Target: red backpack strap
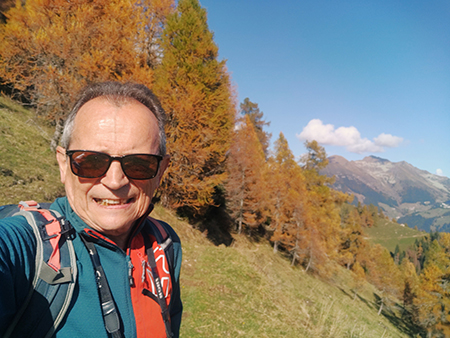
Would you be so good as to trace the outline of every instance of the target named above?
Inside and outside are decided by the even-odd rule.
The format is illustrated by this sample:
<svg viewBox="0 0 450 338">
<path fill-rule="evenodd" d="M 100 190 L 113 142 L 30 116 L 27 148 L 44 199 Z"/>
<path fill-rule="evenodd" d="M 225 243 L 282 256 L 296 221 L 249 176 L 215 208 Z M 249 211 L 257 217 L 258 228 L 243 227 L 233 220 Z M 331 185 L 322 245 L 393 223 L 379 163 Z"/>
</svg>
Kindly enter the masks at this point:
<svg viewBox="0 0 450 338">
<path fill-rule="evenodd" d="M 42 216 L 47 221 L 44 227 L 40 228 L 42 240 L 48 240 L 51 245 L 53 250 L 47 263 L 51 268 L 58 272 L 61 267 L 60 260 L 59 242 L 63 231 L 60 221 L 47 209 L 41 209 L 38 203 L 34 201 L 28 201 L 24 202 L 20 202 L 18 207 L 22 210 L 29 211 L 34 211 L 39 212 Z"/>
<path fill-rule="evenodd" d="M 71 224 L 55 210 L 46 210 L 48 203 L 44 203 L 45 209 L 34 201 L 27 201 L 15 206 L 15 212 L 9 216 L 15 217 L 15 215 L 24 217 L 32 229 L 36 240 L 35 269 L 32 282 L 27 296 L 7 329 L 4 337 L 51 337 L 63 321 L 70 306 L 77 279 L 77 271 L 76 256 L 72 241 L 73 237 Z"/>
</svg>

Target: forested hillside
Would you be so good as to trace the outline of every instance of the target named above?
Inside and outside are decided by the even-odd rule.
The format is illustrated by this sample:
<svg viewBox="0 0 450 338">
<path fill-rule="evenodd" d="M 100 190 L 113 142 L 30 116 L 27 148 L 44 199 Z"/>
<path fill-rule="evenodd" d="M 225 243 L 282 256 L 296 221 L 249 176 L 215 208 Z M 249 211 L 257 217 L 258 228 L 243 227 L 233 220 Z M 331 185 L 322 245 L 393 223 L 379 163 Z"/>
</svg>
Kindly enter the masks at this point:
<svg viewBox="0 0 450 338">
<path fill-rule="evenodd" d="M 183 261 L 181 279 L 184 312 L 181 329 L 181 337 L 208 337 L 212 336 L 251 337 L 359 337 L 407 337 L 418 330 L 402 318 L 401 301 L 393 299 L 385 305 L 382 313 L 378 316 L 381 294 L 374 286 L 363 280 L 355 281 L 352 271 L 337 267 L 326 281 L 297 267 L 292 267 L 286 252 L 274 254 L 270 243 L 264 238 L 253 239 L 235 232 L 225 234 L 212 225 L 218 223 L 212 219 L 189 225 L 187 217 L 182 217 L 174 211 L 157 204 L 151 216 L 164 220 L 172 225 L 180 236 L 183 244 Z M 51 201 L 62 192 L 54 153 L 50 151 L 48 145 L 51 128 L 32 111 L 28 111 L 2 96 L 0 102 L 1 138 L 1 168 L 0 183 L 3 193 L 0 197 L 0 205 L 31 199 L 42 201 Z M 215 245 L 217 241 L 229 241 L 230 245 Z M 26 171 L 19 170 L 17 164 L 18 160 Z"/>
<path fill-rule="evenodd" d="M 60 137 L 61 127 L 75 94 L 84 84 L 100 80 L 137 81 L 145 84 L 157 93 L 167 114 L 168 151 L 172 157 L 172 163 L 155 200 L 168 209 L 167 214 L 176 223 L 173 213 L 189 222 L 179 226 L 186 238 L 185 281 L 185 335 L 190 336 L 208 336 L 212 332 L 234 336 L 357 336 L 362 337 L 397 336 L 430 333 L 436 336 L 450 332 L 448 290 L 450 234 L 437 234 L 422 237 L 405 249 L 392 252 L 367 240 L 366 230 L 375 227 L 379 222 L 390 221 L 379 208 L 369 205 L 351 206 L 353 197 L 332 189 L 333 179 L 319 173 L 329 164 L 324 148 L 315 141 L 306 142 L 307 153 L 300 161 L 296 160 L 284 135 L 277 135 L 272 151 L 269 147 L 271 135 L 264 129 L 268 123 L 256 103 L 246 99 L 238 106 L 225 62 L 218 59 L 218 50 L 207 24 L 207 14 L 197 0 L 162 1 L 142 1 L 137 5 L 124 0 L 97 1 L 94 7 L 87 0 L 27 0 L 23 6 L 20 1 L 6 13 L 6 22 L 0 26 L 0 76 L 4 91 L 31 107 L 33 114 L 15 107 L 2 111 L 2 183 L 8 203 L 31 197 L 40 200 L 52 200 L 62 192 L 51 151 Z M 17 116 L 25 116 L 31 124 L 39 118 L 45 120 L 48 127 L 34 138 L 18 132 L 27 125 L 17 120 Z M 340 318 L 340 303 L 352 308 L 353 301 L 368 317 L 345 310 Z M 242 303 L 248 306 L 248 312 L 224 314 L 219 309 L 239 307 Z M 366 323 L 352 326 L 351 321 L 345 328 L 334 325 L 348 316 Z M 287 304 L 276 303 L 271 293 L 280 289 Z M 212 242 L 191 242 L 191 236 L 199 236 L 198 230 Z M 333 293 L 328 303 L 316 298 L 315 289 L 321 294 Z M 16 162 L 29 153 L 33 162 Z M 212 250 L 193 249 L 210 245 Z M 309 294 L 300 293 L 306 284 Z M 334 283 L 342 290 L 339 298 Z M 294 317 L 286 308 L 294 307 Z"/>
</svg>

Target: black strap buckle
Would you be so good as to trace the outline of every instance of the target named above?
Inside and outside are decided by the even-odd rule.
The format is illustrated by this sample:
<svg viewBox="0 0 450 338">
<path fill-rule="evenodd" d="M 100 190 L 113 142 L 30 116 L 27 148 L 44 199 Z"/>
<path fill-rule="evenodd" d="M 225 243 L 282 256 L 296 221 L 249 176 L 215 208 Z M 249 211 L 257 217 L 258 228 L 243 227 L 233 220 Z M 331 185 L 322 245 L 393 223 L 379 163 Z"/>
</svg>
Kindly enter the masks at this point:
<svg viewBox="0 0 450 338">
<path fill-rule="evenodd" d="M 49 240 L 58 236 L 59 234 L 64 235 L 69 238 L 73 235 L 74 231 L 73 227 L 71 226 L 70 222 L 63 217 L 59 217 L 52 220 L 42 220 L 39 229 L 42 240 Z M 50 235 L 48 234 L 46 226 L 55 221 L 59 222 L 60 228 L 60 232 L 56 234 Z"/>
</svg>

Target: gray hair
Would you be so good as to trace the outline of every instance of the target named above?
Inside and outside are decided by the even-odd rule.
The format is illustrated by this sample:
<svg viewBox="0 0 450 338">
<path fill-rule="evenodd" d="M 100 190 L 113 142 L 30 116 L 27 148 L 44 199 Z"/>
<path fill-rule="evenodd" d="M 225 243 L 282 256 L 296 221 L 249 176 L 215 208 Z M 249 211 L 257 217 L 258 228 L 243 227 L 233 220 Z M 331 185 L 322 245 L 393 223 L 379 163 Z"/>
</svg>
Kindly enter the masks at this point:
<svg viewBox="0 0 450 338">
<path fill-rule="evenodd" d="M 166 138 L 164 128 L 166 121 L 166 116 L 157 97 L 153 93 L 150 89 L 143 85 L 134 83 L 122 83 L 109 81 L 107 82 L 95 83 L 87 86 L 79 93 L 78 98 L 68 116 L 65 122 L 63 133 L 60 140 L 61 146 L 68 150 L 70 144 L 74 128 L 74 124 L 76 115 L 82 106 L 89 101 L 99 97 L 103 97 L 111 103 L 119 107 L 124 104 L 128 103 L 132 100 L 138 101 L 149 109 L 157 119 L 159 131 L 159 152 L 163 157 L 166 153 Z"/>
</svg>

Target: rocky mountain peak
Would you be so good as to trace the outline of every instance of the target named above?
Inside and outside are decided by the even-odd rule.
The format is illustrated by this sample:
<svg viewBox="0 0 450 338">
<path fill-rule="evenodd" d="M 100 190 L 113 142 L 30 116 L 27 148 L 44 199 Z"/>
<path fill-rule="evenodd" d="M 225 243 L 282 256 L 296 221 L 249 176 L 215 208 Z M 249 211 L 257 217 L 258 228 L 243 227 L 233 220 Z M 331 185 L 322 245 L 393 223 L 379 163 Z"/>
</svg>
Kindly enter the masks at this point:
<svg viewBox="0 0 450 338">
<path fill-rule="evenodd" d="M 439 176 L 417 168 L 406 162 L 394 162 L 375 156 L 368 156 L 361 160 L 349 161 L 340 156 L 330 156 L 329 165 L 320 173 L 335 177 L 336 181 L 333 187 L 338 190 L 348 193 L 353 194 L 358 201 L 363 204 L 372 204 L 382 207 L 385 213 L 390 217 L 395 217 L 401 219 L 417 213 L 422 217 L 424 228 L 432 229 L 433 224 L 437 222 L 435 226 L 442 226 L 447 222 L 450 230 L 450 182 L 450 178 Z M 425 217 L 427 212 L 436 219 L 430 220 L 430 216 Z M 448 221 L 443 221 L 447 217 Z"/>
<path fill-rule="evenodd" d="M 390 162 L 389 160 L 378 157 L 372 155 L 370 156 L 364 157 L 363 161 L 371 163 L 383 163 Z"/>
</svg>

